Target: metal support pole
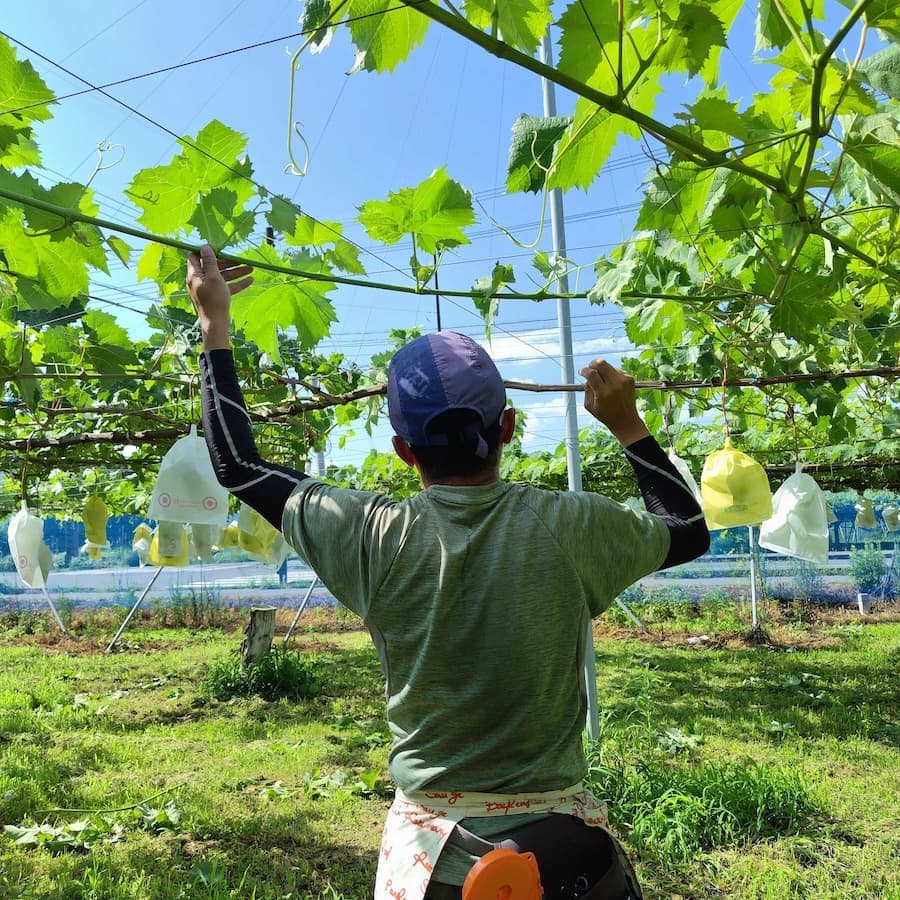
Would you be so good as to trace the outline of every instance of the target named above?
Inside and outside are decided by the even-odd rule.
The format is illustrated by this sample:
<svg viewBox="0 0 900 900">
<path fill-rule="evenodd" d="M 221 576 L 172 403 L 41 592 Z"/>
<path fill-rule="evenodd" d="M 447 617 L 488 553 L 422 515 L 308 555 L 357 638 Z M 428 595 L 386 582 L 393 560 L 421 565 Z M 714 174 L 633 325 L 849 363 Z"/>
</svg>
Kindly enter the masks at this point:
<svg viewBox="0 0 900 900">
<path fill-rule="evenodd" d="M 565 393 L 565 441 L 569 490 L 582 491 L 580 448 L 578 438 L 577 409 L 575 391 Z M 593 740 L 599 738 L 599 717 L 596 684 L 596 663 L 590 618 L 586 626 L 584 638 L 584 679 L 587 704 L 586 728 L 588 737 Z M 561 377 L 564 384 L 575 384 L 570 304 L 569 299 L 559 298 L 557 302 L 557 315 L 561 349 Z M 557 261 L 567 256 L 562 198 L 560 189 L 550 191 L 551 226 L 554 254 Z M 543 110 L 546 117 L 556 116 L 555 88 L 552 82 L 542 78 Z M 552 49 L 549 34 L 544 34 L 540 49 L 542 63 L 553 66 Z M 569 292 L 567 273 L 561 271 L 558 280 L 559 293 L 564 294 Z"/>
<path fill-rule="evenodd" d="M 291 637 L 295 627 L 311 596 L 318 582 L 318 577 L 314 576 L 309 586 L 298 610 L 292 622 L 291 623 L 283 640 L 283 644 L 286 644 Z"/>
<path fill-rule="evenodd" d="M 129 612 L 113 639 L 112 639 L 105 652 L 110 652 L 124 631 L 137 610 L 153 586 L 158 577 L 162 571 L 163 567 L 159 566 L 147 585 Z"/>
<path fill-rule="evenodd" d="M 753 526 L 748 526 L 749 538 L 749 555 L 750 569 L 752 627 L 755 631 L 759 626 L 758 614 L 757 575 L 756 555 L 754 549 L 754 541 Z"/>
<path fill-rule="evenodd" d="M 71 637 L 65 626 L 47 590 L 46 585 L 42 583 L 41 588 L 45 598 L 62 632 L 67 637 Z"/>
</svg>

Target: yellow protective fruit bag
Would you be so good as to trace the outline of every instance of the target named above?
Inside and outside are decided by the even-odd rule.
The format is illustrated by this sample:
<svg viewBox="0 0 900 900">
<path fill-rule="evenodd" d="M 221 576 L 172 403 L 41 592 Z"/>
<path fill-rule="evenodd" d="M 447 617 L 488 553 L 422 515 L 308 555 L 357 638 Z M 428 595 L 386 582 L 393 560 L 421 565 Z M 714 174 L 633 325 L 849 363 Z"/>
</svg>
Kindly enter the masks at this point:
<svg viewBox="0 0 900 900">
<path fill-rule="evenodd" d="M 760 526 L 759 545 L 777 553 L 825 565 L 828 561 L 829 533 L 828 529 L 827 508 L 823 493 L 812 477 L 801 471 L 801 466 L 797 462 L 795 472 L 777 490 L 772 500 L 773 506 L 773 515 Z"/>
<path fill-rule="evenodd" d="M 251 507 L 242 503 L 240 508 L 238 520 L 239 536 L 239 545 L 241 549 L 260 560 L 274 563 L 278 565 L 287 557 L 289 549 L 280 531 L 275 528 L 262 516 Z"/>
<path fill-rule="evenodd" d="M 709 530 L 717 530 L 745 525 L 755 525 L 769 519 L 772 514 L 772 498 L 767 476 L 760 464 L 744 453 L 734 448 L 730 438 L 726 438 L 723 449 L 710 454 L 705 461 L 701 477 L 701 492 L 703 509 Z"/>
<path fill-rule="evenodd" d="M 886 527 L 889 532 L 900 528 L 900 515 L 898 515 L 898 508 L 892 505 L 887 505 L 882 510 L 882 517 Z"/>
<path fill-rule="evenodd" d="M 100 559 L 100 551 L 109 547 L 106 532 L 106 528 L 109 515 L 106 505 L 98 495 L 92 495 L 85 503 L 83 511 L 83 518 L 86 540 L 81 549 L 86 551 L 91 559 Z"/>
<path fill-rule="evenodd" d="M 233 521 L 224 528 L 219 545 L 220 549 L 237 548 L 240 546 L 240 530 L 237 521 Z"/>
<path fill-rule="evenodd" d="M 152 565 L 168 567 L 176 567 L 187 566 L 189 562 L 189 542 L 187 533 L 183 525 L 173 522 L 161 521 L 153 534 L 148 554 L 148 562 Z"/>
</svg>

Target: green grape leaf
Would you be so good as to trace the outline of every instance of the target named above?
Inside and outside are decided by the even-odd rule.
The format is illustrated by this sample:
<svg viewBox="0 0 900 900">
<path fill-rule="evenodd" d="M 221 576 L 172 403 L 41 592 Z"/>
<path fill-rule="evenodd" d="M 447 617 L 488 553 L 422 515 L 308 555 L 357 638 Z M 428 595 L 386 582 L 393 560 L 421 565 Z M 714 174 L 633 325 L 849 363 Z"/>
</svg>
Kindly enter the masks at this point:
<svg viewBox="0 0 900 900">
<path fill-rule="evenodd" d="M 17 59 L 13 48 L 6 38 L 0 35 L 0 113 L 17 122 L 43 121 L 52 117 L 48 106 L 56 98 L 29 61 Z"/>
<path fill-rule="evenodd" d="M 865 11 L 865 20 L 870 26 L 878 29 L 894 39 L 900 38 L 900 11 L 895 0 L 871 0 Z M 839 0 L 840 3 L 849 9 L 854 9 L 857 4 L 856 0 Z"/>
<path fill-rule="evenodd" d="M 188 221 L 206 242 L 219 249 L 248 237 L 249 230 L 236 234 L 235 227 L 242 219 L 240 206 L 236 208 L 237 197 L 234 192 L 226 188 L 215 188 L 208 193 L 200 197 L 192 214 Z M 252 228 L 252 219 L 249 226 Z"/>
<path fill-rule="evenodd" d="M 463 7 L 466 18 L 477 28 L 491 31 L 504 42 L 531 55 L 535 52 L 552 19 L 552 14 L 549 3 L 538 0 L 466 0 Z"/>
<path fill-rule="evenodd" d="M 475 222 L 470 193 L 457 182 L 451 179 L 444 168 L 440 168 L 417 186 L 389 193 L 387 201 L 366 201 L 360 208 L 359 220 L 370 238 L 390 244 L 396 243 L 405 236 L 414 234 L 417 246 L 427 254 L 468 243 L 463 228 Z"/>
<path fill-rule="evenodd" d="M 546 175 L 552 160 L 554 148 L 563 133 L 573 120 L 571 116 L 561 116 L 540 118 L 521 114 L 513 126 L 511 143 L 507 168 L 507 189 L 508 193 L 521 192 L 540 192 L 545 185 Z"/>
<path fill-rule="evenodd" d="M 87 339 L 84 346 L 84 360 L 97 371 L 116 374 L 125 372 L 128 365 L 133 363 L 135 355 L 133 343 L 127 332 L 116 321 L 112 315 L 98 310 L 89 310 L 82 318 Z"/>
<path fill-rule="evenodd" d="M 128 245 L 120 238 L 114 235 L 106 238 L 106 243 L 122 263 L 127 267 L 131 259 L 132 248 Z"/>
<path fill-rule="evenodd" d="M 679 6 L 678 17 L 673 24 L 673 29 L 658 57 L 658 62 L 670 71 L 686 70 L 689 75 L 696 75 L 710 57 L 713 48 L 721 48 L 726 46 L 726 37 L 723 23 L 719 18 L 708 6 L 695 3 L 683 3 Z"/>
<path fill-rule="evenodd" d="M 298 207 L 288 199 L 279 195 L 273 195 L 271 199 L 271 206 L 266 215 L 266 220 L 276 234 L 289 234 L 293 232 L 299 212 Z"/>
<path fill-rule="evenodd" d="M 599 67 L 605 68 L 609 76 L 614 80 L 615 74 L 611 57 L 599 48 L 609 46 L 614 48 L 618 41 L 618 18 L 615 4 L 602 0 L 576 0 L 565 9 L 559 20 L 561 32 L 560 42 L 559 71 L 584 83 L 592 82 Z"/>
<path fill-rule="evenodd" d="M 768 49 L 784 47 L 792 40 L 792 33 L 779 8 L 779 0 L 759 0 L 756 21 L 756 37 L 755 52 Z M 791 15 L 791 7 L 798 7 L 800 0 L 783 0 L 782 7 L 798 29 L 802 28 L 803 18 L 801 8 L 799 17 Z"/>
<path fill-rule="evenodd" d="M 498 261 L 493 268 L 490 276 L 483 277 L 476 280 L 472 287 L 474 304 L 483 318 L 486 336 L 489 340 L 493 323 L 499 310 L 500 303 L 499 299 L 493 296 L 501 287 L 514 282 L 515 277 L 512 265 L 502 264 Z"/>
<path fill-rule="evenodd" d="M 0 164 L 12 168 L 19 168 L 29 166 L 39 166 L 41 162 L 40 153 L 36 142 L 28 137 L 25 132 L 18 132 L 11 140 L 7 141 L 0 135 Z M 13 131 L 13 129 L 2 129 L 3 132 Z"/>
<path fill-rule="evenodd" d="M 592 303 L 602 304 L 610 300 L 618 300 L 623 290 L 630 287 L 632 278 L 639 262 L 638 253 L 635 242 L 628 245 L 620 260 L 601 257 L 595 262 L 595 271 L 598 279 L 588 292 L 587 299 Z"/>
<path fill-rule="evenodd" d="M 727 101 L 724 96 L 724 92 L 714 91 L 702 93 L 695 102 L 687 107 L 693 119 L 701 130 L 711 132 L 716 131 L 723 132 L 742 141 L 746 140 L 748 135 L 748 126 L 744 116 L 738 111 L 737 104 Z"/>
<path fill-rule="evenodd" d="M 679 344 L 683 342 L 685 323 L 683 306 L 676 301 L 657 299 L 640 301 L 634 306 L 627 307 L 625 311 L 626 336 L 635 344 L 646 344 L 659 343 L 667 345 Z"/>
<path fill-rule="evenodd" d="M 74 354 L 80 355 L 79 348 L 80 332 L 65 325 L 55 325 L 41 332 L 42 352 L 41 362 L 45 364 L 49 362 L 68 362 Z"/>
<path fill-rule="evenodd" d="M 167 298 L 177 291 L 184 290 L 186 270 L 186 259 L 183 252 L 162 244 L 154 243 L 148 245 L 139 258 L 137 268 L 137 277 L 139 281 L 149 279 L 157 282 L 161 294 Z"/>
<path fill-rule="evenodd" d="M 484 297 L 489 297 L 498 291 L 502 286 L 515 282 L 515 277 L 512 265 L 502 264 L 498 261 L 493 268 L 490 276 L 483 277 L 476 280 L 472 287 L 472 292 Z"/>
<path fill-rule="evenodd" d="M 331 14 L 331 7 L 330 0 L 305 0 L 303 7 L 303 11 L 299 20 L 301 33 L 309 35 L 313 31 L 311 41 L 313 48 L 324 49 L 322 45 L 327 43 L 329 27 L 322 27 Z"/>
<path fill-rule="evenodd" d="M 36 198 L 65 210 L 76 210 L 95 217 L 99 212 L 99 208 L 93 200 L 92 192 L 81 184 L 73 183 L 58 183 L 48 190 L 41 189 L 33 193 Z M 51 237 L 58 239 L 72 235 L 72 224 L 58 215 L 29 206 L 26 210 L 26 220 L 29 228 L 36 232 L 49 232 Z"/>
<path fill-rule="evenodd" d="M 475 306 L 484 321 L 486 338 L 490 339 L 493 324 L 499 311 L 500 302 L 498 298 L 475 294 L 472 299 Z"/>
<path fill-rule="evenodd" d="M 325 295 L 336 287 L 332 282 L 304 279 L 300 276 L 288 279 L 282 275 L 257 269 L 255 284 L 233 297 L 232 314 L 234 325 L 279 365 L 281 361 L 277 331 L 296 327 L 300 347 L 312 347 L 329 333 L 330 325 L 337 318 L 332 305 Z M 291 256 L 290 264 L 303 271 L 328 273 L 322 261 L 303 252 Z M 283 265 L 284 261 L 273 248 L 264 245 L 248 256 Z"/>
<path fill-rule="evenodd" d="M 559 141 L 549 180 L 549 187 L 566 190 L 572 187 L 579 187 L 586 190 L 596 177 L 616 143 L 623 121 L 587 100 L 580 98 L 576 103 L 574 119 Z"/>
<path fill-rule="evenodd" d="M 367 271 L 359 259 L 360 249 L 348 241 L 341 239 L 335 243 L 334 247 L 327 249 L 324 255 L 329 262 L 341 271 L 353 274 L 364 275 Z"/>
<path fill-rule="evenodd" d="M 197 198 L 197 187 L 191 167 L 177 158 L 173 162 L 165 166 L 141 170 L 132 181 L 127 193 L 130 199 L 143 211 L 138 218 L 139 222 L 151 231 L 172 235 L 186 228 L 194 211 Z"/>
<path fill-rule="evenodd" d="M 554 268 L 549 254 L 545 251 L 540 250 L 535 252 L 532 262 L 533 267 L 537 269 L 541 276 L 546 280 L 550 279 L 554 274 Z"/>
<path fill-rule="evenodd" d="M 894 99 L 900 98 L 900 45 L 896 44 L 891 45 L 877 52 L 860 63 L 856 71 L 857 77 L 877 90 Z"/>
<path fill-rule="evenodd" d="M 390 0 L 350 0 L 349 27 L 351 38 L 357 50 L 357 56 L 352 71 L 364 70 L 381 72 L 394 70 L 399 63 L 405 61 L 416 46 L 422 43 L 429 24 L 429 18 L 409 7 L 399 7 Z"/>
<path fill-rule="evenodd" d="M 77 294 L 87 291 L 89 279 L 83 248 L 73 240 L 53 241 L 49 236 L 29 236 L 25 230 L 22 211 L 9 206 L 0 216 L 0 248 L 5 256 L 7 265 L 12 272 L 23 275 L 36 281 L 54 305 L 59 305 L 59 301 L 68 301 Z"/>
<path fill-rule="evenodd" d="M 869 116 L 856 116 L 845 133 L 844 143 L 845 152 L 868 174 L 870 186 L 882 189 L 878 192 L 896 202 L 900 199 L 900 141 L 898 141 L 898 115 L 894 113 L 880 113 Z"/>
<path fill-rule="evenodd" d="M 235 193 L 235 207 L 241 206 L 257 190 L 251 179 L 252 168 L 248 160 L 242 156 L 246 143 L 246 137 L 214 120 L 202 128 L 196 138 L 184 138 L 184 149 L 166 165 L 140 170 L 125 193 L 143 210 L 138 220 L 151 231 L 167 234 L 190 230 L 199 198 L 217 188 L 228 188 Z"/>
<path fill-rule="evenodd" d="M 811 292 L 807 289 L 788 292 L 773 306 L 771 313 L 772 327 L 795 340 L 807 341 L 814 340 L 817 333 L 817 317 L 815 308 L 810 302 Z"/>
<path fill-rule="evenodd" d="M 37 329 L 48 323 L 66 322 L 71 326 L 75 324 L 86 306 L 87 300 L 86 295 L 78 295 L 69 302 L 58 305 L 60 301 L 50 297 L 29 279 L 19 278 L 17 282 L 17 291 L 19 299 L 19 306 L 15 315 L 16 320 L 23 322 Z M 75 332 L 71 327 L 67 327 L 67 332 Z"/>
<path fill-rule="evenodd" d="M 245 150 L 247 141 L 245 136 L 216 120 L 212 120 L 199 131 L 195 139 L 187 138 L 183 139 L 187 144 L 182 152 L 181 156 L 190 167 L 197 181 L 196 188 L 198 192 L 209 190 L 235 178 L 242 179 L 248 174 L 242 166 L 241 160 Z M 248 185 L 248 192 L 243 199 L 255 190 L 254 185 Z"/>
<path fill-rule="evenodd" d="M 285 240 L 288 246 L 299 246 L 322 247 L 336 243 L 342 238 L 343 228 L 340 222 L 320 221 L 304 213 L 297 213 L 293 229 L 284 232 Z"/>
</svg>

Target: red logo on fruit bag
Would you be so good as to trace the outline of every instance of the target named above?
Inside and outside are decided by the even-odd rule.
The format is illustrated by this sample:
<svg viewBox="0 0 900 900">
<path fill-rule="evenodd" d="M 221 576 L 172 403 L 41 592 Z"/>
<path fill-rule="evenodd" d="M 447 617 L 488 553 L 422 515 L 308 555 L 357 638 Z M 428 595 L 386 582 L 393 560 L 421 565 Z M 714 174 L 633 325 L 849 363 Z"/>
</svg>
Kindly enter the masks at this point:
<svg viewBox="0 0 900 900">
<path fill-rule="evenodd" d="M 20 570 L 24 569 L 28 566 L 29 562 L 27 555 L 20 555 L 18 559 L 18 566 Z"/>
<path fill-rule="evenodd" d="M 217 499 L 211 496 L 206 496 L 203 500 L 202 504 L 205 510 L 212 510 L 217 509 L 218 503 Z"/>
<path fill-rule="evenodd" d="M 158 498 L 157 501 L 160 506 L 165 508 L 170 506 L 172 501 L 171 496 L 167 493 L 161 493 Z"/>
</svg>

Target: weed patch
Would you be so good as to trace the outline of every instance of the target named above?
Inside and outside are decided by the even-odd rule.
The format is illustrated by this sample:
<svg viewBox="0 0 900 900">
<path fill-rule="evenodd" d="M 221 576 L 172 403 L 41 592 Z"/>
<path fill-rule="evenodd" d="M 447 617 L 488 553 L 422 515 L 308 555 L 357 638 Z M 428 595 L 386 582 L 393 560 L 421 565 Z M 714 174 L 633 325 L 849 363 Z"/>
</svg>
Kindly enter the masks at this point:
<svg viewBox="0 0 900 900">
<path fill-rule="evenodd" d="M 743 761 L 674 762 L 651 755 L 637 760 L 615 753 L 600 752 L 593 757 L 589 776 L 597 791 L 607 797 L 612 824 L 629 829 L 630 841 L 642 856 L 648 856 L 665 866 L 681 866 L 693 859 L 699 851 L 738 846 L 767 837 L 794 833 L 822 810 L 805 778 L 795 771 Z"/>
<path fill-rule="evenodd" d="M 319 658 L 276 646 L 267 654 L 254 662 L 245 663 L 238 652 L 215 663 L 211 668 L 204 687 L 205 695 L 216 700 L 225 700 L 237 697 L 249 697 L 257 695 L 266 700 L 287 699 L 301 699 L 315 696 L 319 690 L 319 674 L 322 664 Z"/>
</svg>

